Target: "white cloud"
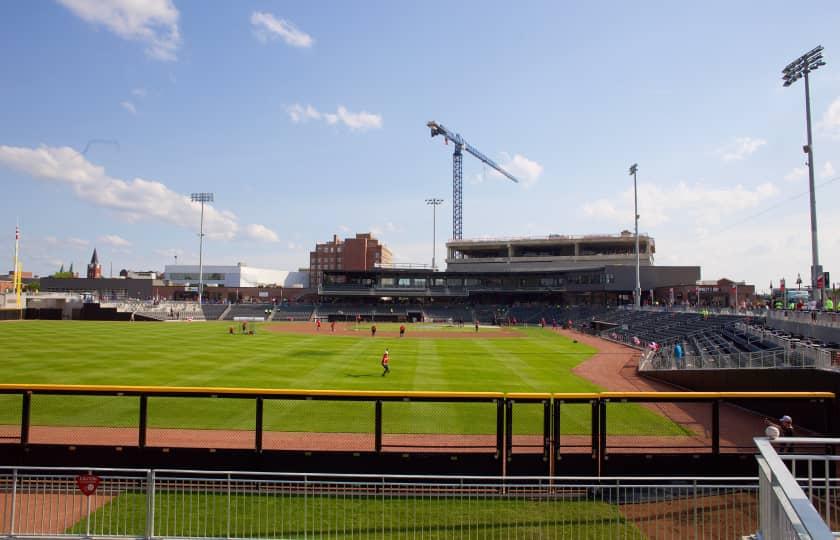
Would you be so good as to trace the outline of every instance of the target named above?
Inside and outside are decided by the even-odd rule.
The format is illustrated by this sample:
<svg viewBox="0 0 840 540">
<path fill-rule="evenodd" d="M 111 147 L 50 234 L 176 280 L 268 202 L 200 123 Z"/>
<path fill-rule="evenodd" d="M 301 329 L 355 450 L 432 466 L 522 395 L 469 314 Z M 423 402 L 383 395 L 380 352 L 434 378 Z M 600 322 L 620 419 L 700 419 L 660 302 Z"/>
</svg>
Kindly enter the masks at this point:
<svg viewBox="0 0 840 540">
<path fill-rule="evenodd" d="M 146 44 L 146 55 L 157 60 L 171 61 L 176 59 L 176 53 L 181 40 L 178 24 L 179 12 L 170 0 L 57 0 L 80 18 L 90 23 L 104 26 L 121 38 Z"/>
<path fill-rule="evenodd" d="M 791 182 L 795 182 L 807 177 L 808 173 L 808 169 L 806 165 L 792 169 L 784 178 L 785 180 Z"/>
<path fill-rule="evenodd" d="M 122 107 L 132 114 L 136 116 L 137 112 L 135 105 L 132 102 L 128 101 L 121 101 L 120 104 Z"/>
<path fill-rule="evenodd" d="M 516 154 L 512 157 L 507 153 L 501 152 L 503 159 L 499 161 L 498 165 L 516 177 L 525 188 L 529 188 L 536 183 L 544 171 L 544 167 L 536 161 L 531 160 L 520 154 Z M 472 183 L 477 184 L 483 182 L 486 176 L 501 179 L 507 178 L 493 168 L 486 167 L 484 172 L 477 174 Z"/>
<path fill-rule="evenodd" d="M 322 112 L 309 105 L 294 104 L 286 108 L 288 115 L 293 123 L 305 123 L 311 120 L 316 120 L 323 121 L 329 125 L 333 125 L 341 123 L 355 131 L 364 131 L 370 129 L 379 129 L 383 127 L 383 119 L 381 115 L 376 114 L 365 111 L 353 112 L 349 111 L 346 107 L 339 105 L 335 113 Z"/>
<path fill-rule="evenodd" d="M 348 225 L 341 224 L 338 228 L 343 233 L 349 233 L 350 231 L 350 227 L 346 226 Z"/>
<path fill-rule="evenodd" d="M 835 135 L 840 135 L 840 97 L 838 97 L 830 104 L 823 117 L 820 123 L 820 127 L 824 130 Z"/>
<path fill-rule="evenodd" d="M 44 239 L 45 243 L 49 245 L 54 245 L 58 244 L 58 239 L 54 236 L 45 236 Z"/>
<path fill-rule="evenodd" d="M 131 242 L 117 235 L 105 235 L 100 237 L 99 236 L 99 241 L 107 245 L 115 247 L 126 247 L 131 246 Z"/>
<path fill-rule="evenodd" d="M 141 219 L 168 223 L 193 231 L 197 229 L 200 221 L 200 204 L 191 202 L 188 196 L 173 191 L 161 182 L 139 178 L 125 180 L 107 175 L 104 168 L 93 164 L 73 148 L 42 146 L 38 148 L 16 147 L 0 145 L 0 164 L 33 177 L 65 185 L 71 188 L 78 198 L 95 205 L 112 210 L 128 221 L 133 222 Z M 204 216 L 205 231 L 208 236 L 219 239 L 233 239 L 240 229 L 237 217 L 232 212 L 219 210 L 212 205 L 205 205 Z"/>
<path fill-rule="evenodd" d="M 75 246 L 80 247 L 84 247 L 89 245 L 89 242 L 86 240 L 74 237 L 71 237 L 66 240 L 66 243 Z"/>
<path fill-rule="evenodd" d="M 259 224 L 248 224 L 244 230 L 244 235 L 249 238 L 265 242 L 276 242 L 279 240 L 278 236 L 275 232 L 263 225 Z"/>
<path fill-rule="evenodd" d="M 137 97 L 142 98 L 146 97 L 148 91 L 144 88 L 135 88 L 131 90 L 131 94 Z"/>
<path fill-rule="evenodd" d="M 824 179 L 831 178 L 835 176 L 836 172 L 831 162 L 827 161 L 824 165 L 820 173 L 820 177 Z"/>
<path fill-rule="evenodd" d="M 724 161 L 742 160 L 755 152 L 762 146 L 767 144 L 767 140 L 748 137 L 736 137 L 733 142 L 722 148 L 719 151 Z"/>
<path fill-rule="evenodd" d="M 280 38 L 287 44 L 294 47 L 303 48 L 308 48 L 313 45 L 314 39 L 307 33 L 299 29 L 292 23 L 284 19 L 278 19 L 272 13 L 254 11 L 251 15 L 250 21 L 253 27 L 254 34 L 260 42 L 265 43 L 272 39 Z"/>
<path fill-rule="evenodd" d="M 730 215 L 755 207 L 760 203 L 776 195 L 780 191 L 773 183 L 763 183 L 752 189 L 739 185 L 725 188 L 711 187 L 700 184 L 690 185 L 683 181 L 675 186 L 665 189 L 652 184 L 640 184 L 638 190 L 640 223 L 647 227 L 654 227 L 671 221 L 673 216 L 683 223 L 693 223 L 697 228 L 719 223 L 723 216 Z M 600 199 L 586 203 L 582 207 L 584 215 L 601 220 L 607 220 L 619 225 L 633 224 L 633 189 L 629 188 L 616 199 Z"/>
</svg>

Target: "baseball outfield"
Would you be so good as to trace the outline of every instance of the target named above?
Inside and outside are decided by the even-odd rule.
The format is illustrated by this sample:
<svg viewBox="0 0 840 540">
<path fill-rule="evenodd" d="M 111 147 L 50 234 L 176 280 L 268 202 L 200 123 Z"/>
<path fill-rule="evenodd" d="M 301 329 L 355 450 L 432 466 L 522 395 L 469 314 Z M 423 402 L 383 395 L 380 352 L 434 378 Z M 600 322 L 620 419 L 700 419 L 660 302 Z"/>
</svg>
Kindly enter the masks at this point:
<svg viewBox="0 0 840 540">
<path fill-rule="evenodd" d="M 0 365 L 0 382 L 18 383 L 225 387 L 293 389 L 536 392 L 590 392 L 605 390 L 571 371 L 596 351 L 549 329 L 460 328 L 430 325 L 407 325 L 406 337 L 399 338 L 397 324 L 378 324 L 376 337 L 370 336 L 370 326 L 338 323 L 334 332 L 327 323 L 317 331 L 312 323 L 256 323 L 254 335 L 242 335 L 236 322 L 144 323 L 50 321 L 20 321 L 0 325 L 4 360 Z M 495 433 L 495 410 L 486 404 L 404 403 L 395 408 L 385 418 L 386 430 L 393 433 L 432 433 L 467 434 Z M 249 430 L 253 425 L 253 402 L 246 400 L 212 400 L 196 398 L 154 398 L 149 405 L 149 427 L 166 428 Z M 38 396 L 32 401 L 33 426 L 137 426 L 137 399 L 111 397 Z M 370 431 L 369 403 L 281 401 L 266 409 L 265 430 L 349 433 Z M 609 433 L 617 435 L 687 435 L 687 429 L 647 408 L 630 404 L 610 413 Z M 588 434 L 590 429 L 589 410 L 584 405 L 565 407 L 561 426 L 564 434 Z M 523 407 L 515 427 L 517 433 L 540 433 L 542 419 L 540 406 Z M 0 424 L 12 425 L 19 421 L 19 396 L 0 396 Z M 391 355 L 391 374 L 381 377 L 380 357 L 387 347 Z"/>
</svg>

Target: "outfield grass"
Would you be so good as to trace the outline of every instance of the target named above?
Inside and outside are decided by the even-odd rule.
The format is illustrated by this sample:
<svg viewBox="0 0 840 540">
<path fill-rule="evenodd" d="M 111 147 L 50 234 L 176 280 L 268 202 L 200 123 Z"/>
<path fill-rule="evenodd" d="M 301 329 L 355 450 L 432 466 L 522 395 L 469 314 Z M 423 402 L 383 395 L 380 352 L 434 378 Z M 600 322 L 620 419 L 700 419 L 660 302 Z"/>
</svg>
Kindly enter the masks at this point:
<svg viewBox="0 0 840 540">
<path fill-rule="evenodd" d="M 277 495 L 230 495 L 209 493 L 193 495 L 158 492 L 155 498 L 155 535 L 167 537 L 301 538 L 412 538 L 418 535 L 430 539 L 471 538 L 544 538 L 566 533 L 580 539 L 620 538 L 640 539 L 645 537 L 637 527 L 622 516 L 617 506 L 601 502 L 565 500 L 532 500 L 496 498 L 436 497 L 362 497 L 350 495 L 323 496 Z M 91 515 L 91 535 L 121 534 L 143 536 L 145 523 L 145 494 L 122 494 Z M 82 520 L 66 532 L 83 535 L 87 530 L 87 520 Z"/>
<path fill-rule="evenodd" d="M 592 348 L 539 328 L 516 330 L 522 337 L 481 338 L 494 329 L 453 339 L 421 337 L 420 327 L 407 326 L 412 339 L 398 339 L 394 325 L 380 325 L 376 338 L 363 331 L 351 336 L 332 335 L 323 329 L 321 335 L 271 333 L 258 323 L 256 336 L 228 335 L 228 322 L 184 323 L 125 323 L 50 321 L 0 322 L 3 361 L 0 365 L 0 382 L 14 383 L 94 384 L 374 390 L 494 391 L 507 392 L 593 392 L 601 389 L 570 371 L 594 352 Z M 383 418 L 384 432 L 447 433 L 495 433 L 495 410 L 491 404 L 385 403 Z M 266 402 L 265 429 L 288 431 L 371 432 L 374 405 L 367 403 L 325 402 L 279 400 Z M 151 398 L 149 404 L 149 427 L 252 429 L 254 409 L 252 400 Z M 34 396 L 31 417 L 34 425 L 80 425 L 137 426 L 137 398 L 111 397 Z M 609 413 L 609 434 L 684 435 L 687 430 L 643 407 L 629 404 Z M 561 423 L 563 434 L 588 434 L 591 427 L 587 405 L 563 406 Z M 542 408 L 538 405 L 516 405 L 515 433 L 542 433 Z M 0 423 L 13 424 L 19 420 L 19 398 L 0 396 Z M 390 349 L 392 374 L 381 378 L 380 357 L 385 347 Z"/>
</svg>

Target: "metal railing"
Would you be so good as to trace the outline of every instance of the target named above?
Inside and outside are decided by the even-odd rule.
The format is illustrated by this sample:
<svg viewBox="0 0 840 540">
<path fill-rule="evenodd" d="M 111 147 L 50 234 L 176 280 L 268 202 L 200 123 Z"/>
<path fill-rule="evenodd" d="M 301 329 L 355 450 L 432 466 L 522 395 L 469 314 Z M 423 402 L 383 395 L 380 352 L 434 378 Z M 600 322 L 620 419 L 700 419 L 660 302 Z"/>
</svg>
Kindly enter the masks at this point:
<svg viewBox="0 0 840 540">
<path fill-rule="evenodd" d="M 834 328 L 840 328 L 840 312 L 818 311 L 773 310 L 765 312 L 768 319 L 780 320 L 803 323 Z"/>
<path fill-rule="evenodd" d="M 636 538 L 733 539 L 754 533 L 759 527 L 759 483 L 756 477 L 720 478 L 711 477 L 629 478 L 546 477 L 414 476 L 375 476 L 134 469 L 41 469 L 0 467 L 0 535 L 9 538 L 557 538 Z"/>
<path fill-rule="evenodd" d="M 792 450 L 791 445 L 802 444 L 837 445 L 840 439 L 790 438 L 779 438 L 772 441 L 766 438 L 754 438 L 760 454 L 756 458 L 759 464 L 760 500 L 760 539 L 765 540 L 807 539 L 826 540 L 835 538 L 828 523 L 834 514 L 838 491 L 837 478 L 831 478 L 830 464 L 839 459 L 835 456 L 781 456 L 772 445 L 781 445 L 783 451 Z M 801 480 L 796 478 L 795 466 L 790 470 L 785 462 L 807 461 L 807 476 Z M 823 461 L 823 483 L 814 487 L 814 461 Z M 822 514 L 815 506 L 815 501 L 823 510 Z M 807 485 L 807 495 L 800 483 Z"/>
</svg>

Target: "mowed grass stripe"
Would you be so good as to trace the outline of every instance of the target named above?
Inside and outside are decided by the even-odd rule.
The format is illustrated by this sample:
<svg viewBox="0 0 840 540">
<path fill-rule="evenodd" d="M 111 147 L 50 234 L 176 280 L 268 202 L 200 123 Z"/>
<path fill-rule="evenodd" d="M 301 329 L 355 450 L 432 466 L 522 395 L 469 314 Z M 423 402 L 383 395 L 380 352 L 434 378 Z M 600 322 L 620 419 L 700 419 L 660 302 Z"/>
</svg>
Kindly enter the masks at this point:
<svg viewBox="0 0 840 540">
<path fill-rule="evenodd" d="M 365 330 L 349 337 L 322 330 L 319 335 L 275 333 L 258 324 L 256 335 L 229 335 L 230 322 L 184 323 L 125 323 L 62 321 L 26 321 L 0 324 L 0 340 L 6 357 L 0 367 L 0 380 L 9 383 L 101 384 L 379 390 L 535 392 L 585 392 L 601 390 L 570 371 L 594 350 L 547 330 L 536 328 L 517 331 L 518 337 L 502 337 L 491 330 L 451 329 L 452 338 L 425 337 L 420 326 L 408 325 L 408 338 L 398 339 L 397 325 L 382 325 L 375 339 Z M 266 430 L 348 432 L 370 432 L 373 428 L 372 404 L 297 400 L 266 401 Z M 404 403 L 384 406 L 386 433 L 491 433 L 495 426 L 493 405 Z M 253 429 L 254 404 L 248 400 L 151 398 L 150 403 L 150 427 Z M 43 425 L 80 425 L 135 426 L 137 421 L 137 398 L 38 396 L 33 401 L 33 421 Z M 661 416 L 632 403 L 611 410 L 610 434 L 685 434 L 683 429 Z M 587 435 L 590 427 L 589 408 L 581 406 L 562 407 L 562 433 Z M 541 433 L 541 407 L 521 407 L 514 410 L 515 433 Z M 12 404 L 0 410 L 0 422 L 9 425 L 19 422 L 19 407 Z M 386 346 L 390 350 L 392 373 L 382 378 L 380 360 Z"/>
</svg>

